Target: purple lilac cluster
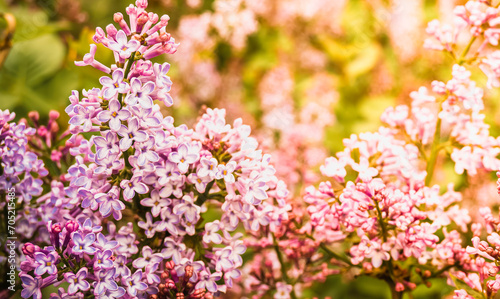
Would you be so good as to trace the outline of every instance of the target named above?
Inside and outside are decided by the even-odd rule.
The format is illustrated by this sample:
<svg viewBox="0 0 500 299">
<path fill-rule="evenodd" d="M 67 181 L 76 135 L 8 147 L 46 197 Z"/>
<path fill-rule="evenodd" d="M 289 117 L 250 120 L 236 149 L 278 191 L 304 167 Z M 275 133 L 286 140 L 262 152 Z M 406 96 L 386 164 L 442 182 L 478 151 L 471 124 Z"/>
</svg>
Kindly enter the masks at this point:
<svg viewBox="0 0 500 299">
<path fill-rule="evenodd" d="M 37 155 L 28 148 L 28 138 L 36 133 L 36 130 L 27 126 L 25 122 L 15 123 L 11 121 L 15 118 L 15 113 L 10 113 L 8 109 L 4 111 L 0 110 L 0 190 L 15 190 L 18 205 L 24 202 L 29 204 L 33 197 L 39 195 L 43 192 L 42 185 L 42 180 L 39 178 L 49 174 L 45 168 L 43 161 L 39 159 Z M 6 203 L 1 201 L 0 206 L 3 209 Z"/>
<path fill-rule="evenodd" d="M 40 298 L 42 289 L 48 285 L 69 282 L 52 298 L 82 298 L 87 295 L 102 298 L 196 298 L 210 298 L 232 287 L 234 279 L 238 279 L 246 250 L 239 227 L 249 231 L 275 231 L 286 218 L 289 206 L 285 204 L 288 193 L 285 183 L 277 179 L 269 156 L 258 150 L 258 142 L 250 136 L 250 128 L 237 119 L 232 126 L 226 123 L 224 109 L 207 109 L 192 130 L 185 125 L 175 126 L 173 117 L 163 115 L 155 99 L 169 106 L 174 103 L 169 94 L 172 83 L 167 74 L 171 65 L 154 63 L 148 59 L 166 53 L 174 53 L 178 45 L 165 30 L 169 17 L 146 12 L 147 1 L 141 0 L 127 8 L 129 23 L 118 13 L 113 17 L 120 29 L 112 25 L 95 30 L 94 41 L 112 50 L 117 61 L 110 68 L 95 60 L 97 45 L 91 45 L 91 50 L 78 65 L 90 65 L 108 74 L 100 78 L 101 87 L 83 91 L 83 96 L 73 90 L 66 112 L 69 116 L 71 153 L 77 159 L 62 178 L 63 184 L 54 183 L 60 192 L 51 192 L 51 199 L 66 217 L 47 222 L 51 246 L 43 248 L 28 242 L 22 249 L 27 259 L 22 265 L 23 298 Z M 117 229 L 118 220 L 133 220 Z M 90 138 L 83 138 L 85 132 L 93 132 Z"/>
</svg>

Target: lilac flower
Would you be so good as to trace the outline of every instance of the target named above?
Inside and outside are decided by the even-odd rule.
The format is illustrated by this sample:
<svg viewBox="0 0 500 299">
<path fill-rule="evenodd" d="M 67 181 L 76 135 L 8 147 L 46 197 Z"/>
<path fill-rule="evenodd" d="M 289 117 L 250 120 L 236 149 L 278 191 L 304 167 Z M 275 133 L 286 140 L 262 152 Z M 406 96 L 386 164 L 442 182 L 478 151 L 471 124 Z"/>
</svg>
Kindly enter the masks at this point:
<svg viewBox="0 0 500 299">
<path fill-rule="evenodd" d="M 240 277 L 242 273 L 239 269 L 232 269 L 231 271 L 225 272 L 224 277 L 225 284 L 230 288 L 234 287 L 233 286 L 233 279 L 236 279 Z"/>
<path fill-rule="evenodd" d="M 118 145 L 118 139 L 116 134 L 110 131 L 108 131 L 105 136 L 106 137 L 97 136 L 92 139 L 92 140 L 96 147 L 97 152 L 96 150 L 97 157 L 98 159 L 102 159 L 110 155 L 114 155 L 119 153 L 120 151 Z"/>
<path fill-rule="evenodd" d="M 180 220 L 180 217 L 175 214 L 171 212 L 170 208 L 164 208 L 166 209 L 162 209 L 161 214 L 162 223 L 163 223 L 161 227 L 156 230 L 161 231 L 167 230 L 171 235 L 177 235 L 178 233 L 177 227 L 176 224 L 178 224 Z"/>
<path fill-rule="evenodd" d="M 181 252 L 185 252 L 186 248 L 185 244 L 174 241 L 172 238 L 168 237 L 164 240 L 165 249 L 164 247 L 161 252 L 165 260 L 171 258 L 173 262 L 177 265 L 181 260 Z"/>
<path fill-rule="evenodd" d="M 57 262 L 57 255 L 55 252 L 47 254 L 47 256 L 45 253 L 41 252 L 37 252 L 36 254 L 35 252 L 35 258 L 36 262 L 40 264 L 36 269 L 35 272 L 36 275 L 41 276 L 47 272 L 47 273 L 52 275 L 57 273 L 57 266 L 56 268 Z"/>
<path fill-rule="evenodd" d="M 200 177 L 210 176 L 211 178 L 215 177 L 217 170 L 218 161 L 214 158 L 213 157 L 209 159 L 204 157 L 200 159 L 200 167 L 198 168 L 197 175 Z"/>
<path fill-rule="evenodd" d="M 120 276 L 125 277 L 130 276 L 131 274 L 130 268 L 127 267 L 127 257 L 124 255 L 118 255 L 114 262 L 116 271 L 116 272 L 114 276 L 115 278 Z"/>
<path fill-rule="evenodd" d="M 68 289 L 68 293 L 71 295 L 76 293 L 80 290 L 81 291 L 86 291 L 90 289 L 90 285 L 88 281 L 86 281 L 86 278 L 88 274 L 88 270 L 86 267 L 82 267 L 76 274 L 72 273 L 65 273 L 64 277 L 69 284 Z"/>
<path fill-rule="evenodd" d="M 153 253 L 152 249 L 148 246 L 144 246 L 142 250 L 142 256 L 133 261 L 133 266 L 136 268 L 141 269 L 145 267 L 149 264 L 158 264 L 162 262 L 163 258 L 163 256 L 159 253 Z"/>
<path fill-rule="evenodd" d="M 80 106 L 82 105 L 78 105 L 73 108 L 73 110 L 76 115 L 75 115 L 70 119 L 69 124 L 76 126 L 81 126 L 83 123 L 83 130 L 84 132 L 88 132 L 91 130 L 92 126 L 92 121 L 95 111 L 93 107 L 92 106 L 86 107 Z"/>
<path fill-rule="evenodd" d="M 221 164 L 217 165 L 217 169 L 216 176 L 215 174 L 216 179 L 223 179 L 227 183 L 233 183 L 235 182 L 235 178 L 233 174 L 234 171 L 237 165 L 235 161 L 231 161 L 226 164 L 227 165 Z"/>
<path fill-rule="evenodd" d="M 207 184 L 212 180 L 211 178 L 207 176 L 205 177 L 200 177 L 196 174 L 194 173 L 192 173 L 188 175 L 188 181 L 193 184 L 195 185 L 196 190 L 200 193 L 204 193 L 206 189 Z"/>
<path fill-rule="evenodd" d="M 179 180 L 180 174 L 179 170 L 178 172 L 177 164 L 166 162 L 164 167 L 157 167 L 155 172 L 158 177 L 158 182 L 161 186 L 165 186 L 168 182 L 175 181 Z"/>
<path fill-rule="evenodd" d="M 136 192 L 140 194 L 145 194 L 148 192 L 148 188 L 145 184 L 141 182 L 142 178 L 142 177 L 138 176 L 140 177 L 134 177 L 130 180 L 124 180 L 120 183 L 120 187 L 124 189 L 123 194 L 125 198 L 126 199 L 130 200 L 134 197 Z"/>
<path fill-rule="evenodd" d="M 160 277 L 156 274 L 154 273 L 157 271 L 160 264 L 159 263 L 155 263 L 153 264 L 147 264 L 146 267 L 144 274 L 148 283 L 151 285 L 154 284 L 159 284 L 161 281 Z"/>
<path fill-rule="evenodd" d="M 155 63 L 153 67 L 155 75 L 156 75 L 156 81 L 159 87 L 163 89 L 166 89 L 166 91 L 169 91 L 172 84 L 172 81 L 171 81 L 169 76 L 166 75 L 170 68 L 170 64 L 165 62 L 165 63 L 161 64 Z"/>
<path fill-rule="evenodd" d="M 97 253 L 94 257 L 94 269 L 102 269 L 100 268 L 108 269 L 113 267 L 113 262 L 110 258 L 113 254 L 111 250 L 107 249 L 108 250 L 101 251 Z"/>
<path fill-rule="evenodd" d="M 97 233 L 102 231 L 102 226 L 94 226 L 91 219 L 87 217 L 83 223 L 80 223 L 80 227 L 83 232 L 86 233 Z"/>
<path fill-rule="evenodd" d="M 153 128 L 160 127 L 163 117 L 161 113 L 157 111 L 153 112 L 154 105 L 152 108 L 145 109 L 140 106 L 141 105 L 137 105 L 135 106 L 130 106 L 129 110 L 137 117 L 139 118 L 139 122 L 141 127 Z M 155 138 L 158 138 L 158 134 L 160 134 L 164 131 L 159 131 L 161 132 L 156 132 L 156 134 Z"/>
<path fill-rule="evenodd" d="M 267 185 L 266 181 L 262 178 L 257 178 L 250 176 L 250 178 L 246 183 L 246 192 L 244 196 L 244 199 L 247 203 L 255 205 L 259 204 L 264 200 L 268 198 L 268 193 L 267 195 L 266 191 L 269 187 Z"/>
<path fill-rule="evenodd" d="M 97 242 L 94 244 L 97 245 L 100 249 L 105 250 L 111 250 L 115 249 L 118 245 L 118 242 L 113 240 L 112 241 L 108 241 L 108 240 L 102 233 L 98 233 L 97 238 Z"/>
<path fill-rule="evenodd" d="M 214 293 L 217 292 L 217 286 L 216 282 L 221 279 L 222 275 L 221 273 L 217 272 L 211 274 L 209 269 L 206 269 L 200 272 L 200 279 L 198 283 L 196 284 L 195 289 L 205 288 L 210 292 Z"/>
<path fill-rule="evenodd" d="M 21 296 L 23 298 L 28 298 L 33 297 L 33 299 L 42 299 L 41 286 L 43 281 L 41 277 L 39 278 L 34 278 L 27 274 L 20 274 L 20 276 L 22 283 L 23 291 L 22 289 Z"/>
<path fill-rule="evenodd" d="M 127 277 L 123 279 L 123 284 L 127 286 L 127 293 L 131 296 L 136 296 L 138 291 L 142 291 L 147 289 L 149 287 L 145 283 L 141 281 L 142 277 L 142 270 L 138 270 L 131 276 Z"/>
<path fill-rule="evenodd" d="M 83 60 L 84 61 L 75 61 L 75 65 L 80 66 L 85 66 L 90 65 L 95 68 L 106 73 L 110 73 L 111 69 L 110 68 L 95 60 L 95 54 L 97 50 L 97 46 L 95 44 L 91 44 L 90 47 L 90 52 L 84 55 Z"/>
<path fill-rule="evenodd" d="M 136 51 L 137 51 L 140 46 L 140 42 L 136 40 L 132 39 L 129 41 L 127 40 L 127 36 L 123 30 L 119 30 L 116 35 L 115 37 L 116 43 L 115 41 L 111 41 L 110 40 L 108 48 L 116 52 L 122 59 L 127 59 L 132 55 L 130 54 Z"/>
<path fill-rule="evenodd" d="M 124 165 L 124 161 L 120 159 L 117 159 L 117 156 L 113 156 L 111 155 L 102 159 L 95 159 L 96 165 L 98 165 L 94 170 L 94 174 L 101 176 L 103 175 L 110 176 L 114 170 L 119 170 L 123 169 Z"/>
<path fill-rule="evenodd" d="M 179 215 L 183 215 L 188 222 L 195 223 L 199 218 L 199 216 L 201 209 L 199 206 L 194 203 L 194 199 L 191 195 L 187 194 L 182 198 L 182 202 L 174 206 L 173 211 L 174 214 Z"/>
<path fill-rule="evenodd" d="M 245 253 L 247 248 L 246 247 L 241 240 L 236 240 L 231 246 L 232 250 L 230 258 L 234 263 L 235 265 L 239 265 L 238 266 L 243 264 L 243 261 L 241 255 Z"/>
<path fill-rule="evenodd" d="M 148 207 L 151 207 L 151 212 L 154 217 L 158 217 L 160 213 L 162 208 L 165 207 L 169 206 L 172 202 L 173 201 L 169 198 L 161 198 L 159 194 L 159 191 L 155 189 L 151 193 L 151 198 L 145 198 L 141 200 L 141 205 Z"/>
<path fill-rule="evenodd" d="M 75 245 L 72 249 L 75 254 L 80 255 L 86 253 L 92 255 L 97 251 L 96 248 L 92 247 L 93 244 L 95 240 L 95 234 L 93 233 L 87 234 L 84 239 L 79 232 L 75 232 L 73 235 L 73 241 Z"/>
<path fill-rule="evenodd" d="M 120 247 L 118 248 L 118 252 L 122 254 L 131 255 L 135 254 L 138 252 L 138 248 L 136 244 L 134 243 L 135 241 L 135 235 L 131 234 L 133 235 L 117 235 L 116 240 L 120 243 Z"/>
<path fill-rule="evenodd" d="M 222 237 L 217 233 L 220 229 L 220 223 L 217 219 L 213 222 L 209 222 L 205 224 L 205 233 L 203 237 L 203 241 L 207 244 L 211 242 L 216 244 L 220 244 L 222 241 Z"/>
<path fill-rule="evenodd" d="M 129 84 L 123 81 L 124 77 L 124 71 L 118 67 L 113 73 L 111 78 L 104 76 L 99 79 L 100 82 L 103 86 L 103 95 L 106 99 L 110 99 L 118 93 L 124 93 L 128 92 L 129 88 Z"/>
<path fill-rule="evenodd" d="M 123 137 L 119 142 L 121 151 L 125 151 L 131 147 L 133 141 L 140 142 L 145 142 L 148 138 L 148 134 L 145 132 L 139 129 L 139 124 L 138 119 L 135 117 L 128 121 L 128 128 L 125 126 L 123 124 L 118 132 L 118 134 Z"/>
<path fill-rule="evenodd" d="M 146 163 L 146 161 L 154 162 L 158 162 L 160 158 L 158 154 L 153 150 L 151 149 L 153 148 L 155 144 L 155 140 L 153 136 L 149 136 L 148 140 L 144 142 L 138 143 L 135 144 L 136 151 L 135 154 L 137 157 L 137 164 L 140 166 L 144 166 Z"/>
<path fill-rule="evenodd" d="M 231 260 L 232 250 L 230 246 L 226 247 L 221 250 L 216 251 L 216 265 L 215 269 L 218 271 L 226 271 L 232 268 L 233 268 L 234 264 Z"/>
<path fill-rule="evenodd" d="M 189 144 L 185 143 L 183 143 L 178 146 L 177 151 L 178 152 L 173 152 L 169 154 L 168 159 L 172 162 L 177 164 L 179 169 L 181 173 L 186 173 L 190 164 L 192 164 L 197 161 L 199 157 L 199 153 L 193 153 L 191 148 Z"/>
<path fill-rule="evenodd" d="M 116 220 L 121 220 L 121 211 L 125 209 L 125 206 L 123 202 L 119 200 L 119 193 L 112 191 L 105 193 L 100 193 L 96 194 L 95 199 L 100 205 L 99 210 L 103 217 L 108 217 L 112 213 Z"/>
<path fill-rule="evenodd" d="M 125 295 L 126 291 L 123 287 L 118 287 L 118 289 L 116 290 L 106 290 L 106 292 L 100 296 L 100 299 L 112 299 L 121 298 Z"/>
<path fill-rule="evenodd" d="M 109 290 L 114 291 L 118 289 L 118 286 L 114 279 L 115 272 L 116 272 L 115 268 L 111 268 L 110 270 L 100 270 L 96 272 L 96 277 L 97 275 L 98 280 L 97 284 L 95 286 L 94 293 L 95 295 L 99 295 L 103 294 L 106 290 Z"/>
<path fill-rule="evenodd" d="M 147 212 L 146 215 L 147 222 L 141 221 L 138 222 L 138 226 L 143 229 L 145 230 L 146 237 L 148 238 L 152 238 L 154 235 L 156 231 L 156 227 L 160 227 L 161 225 L 162 224 L 158 221 L 153 223 L 151 213 Z"/>
<path fill-rule="evenodd" d="M 121 109 L 121 106 L 118 100 L 113 99 L 109 101 L 109 110 L 103 110 L 97 115 L 97 119 L 103 123 L 109 122 L 109 126 L 111 130 L 115 132 L 119 130 L 121 126 L 121 122 L 129 118 L 132 114 L 126 109 Z"/>
<path fill-rule="evenodd" d="M 153 101 L 150 95 L 155 89 L 155 85 L 153 82 L 149 81 L 143 85 L 140 80 L 136 78 L 132 78 L 130 86 L 131 88 L 130 92 L 125 99 L 125 103 L 132 106 L 138 103 L 145 109 L 151 108 L 153 105 Z"/>
</svg>

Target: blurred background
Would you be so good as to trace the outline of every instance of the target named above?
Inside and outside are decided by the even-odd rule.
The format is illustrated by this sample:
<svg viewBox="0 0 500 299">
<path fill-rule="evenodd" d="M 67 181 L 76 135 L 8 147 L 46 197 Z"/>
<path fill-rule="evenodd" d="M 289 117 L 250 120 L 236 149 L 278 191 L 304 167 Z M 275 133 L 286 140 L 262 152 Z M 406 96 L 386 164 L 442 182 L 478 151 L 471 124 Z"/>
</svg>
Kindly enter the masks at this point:
<svg viewBox="0 0 500 299">
<path fill-rule="evenodd" d="M 181 44 L 176 54 L 157 58 L 158 62 L 166 61 L 171 64 L 172 94 L 175 105 L 166 111 L 175 118 L 177 124 L 192 124 L 204 106 L 226 108 L 228 119 L 242 118 L 244 123 L 251 126 L 254 134 L 273 157 L 279 173 L 298 196 L 302 186 L 317 182 L 317 168 L 325 158 L 343 149 L 342 140 L 354 133 L 377 130 L 381 113 L 388 107 L 409 102 L 409 93 L 436 80 L 449 80 L 453 60 L 443 54 L 422 49 L 426 24 L 434 18 L 451 23 L 453 7 L 465 1 L 443 0 L 203 0 L 151 0 L 148 11 L 171 16 L 167 30 Z M 73 89 L 80 90 L 99 86 L 98 80 L 102 73 L 90 67 L 76 67 L 73 62 L 88 52 L 96 25 L 103 28 L 111 23 L 115 12 L 123 12 L 132 0 L 0 0 L 0 108 L 16 112 L 18 119 L 26 116 L 29 111 L 36 109 L 45 120 L 51 109 L 62 111 L 69 104 L 68 97 Z M 314 289 L 304 292 L 310 296 L 341 298 L 384 298 L 390 294 L 383 283 L 366 279 L 347 284 L 340 278 L 333 278 L 325 284 L 319 283 Z M 500 125 L 497 90 L 488 90 L 485 95 L 487 121 L 492 127 L 492 136 L 498 136 Z M 416 290 L 416 298 L 440 298 L 450 290 L 441 282 L 429 290 Z M 114 62 L 111 52 L 99 47 L 96 58 L 108 66 Z M 462 178 L 445 169 L 441 175 L 461 186 L 465 184 Z M 483 194 L 495 193 L 494 185 L 482 186 L 479 179 L 477 188 L 484 188 Z M 482 85 L 487 79 L 477 71 L 474 76 Z M 468 181 L 467 188 L 475 183 Z"/>
</svg>

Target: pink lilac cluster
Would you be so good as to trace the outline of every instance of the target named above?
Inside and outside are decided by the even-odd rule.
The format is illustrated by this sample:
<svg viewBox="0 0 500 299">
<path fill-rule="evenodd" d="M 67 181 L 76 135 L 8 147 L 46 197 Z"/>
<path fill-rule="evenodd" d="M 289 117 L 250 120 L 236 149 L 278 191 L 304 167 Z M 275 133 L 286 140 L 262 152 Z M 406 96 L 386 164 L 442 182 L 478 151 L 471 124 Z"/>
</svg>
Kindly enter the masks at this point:
<svg viewBox="0 0 500 299">
<path fill-rule="evenodd" d="M 326 160 L 320 171 L 331 180 L 320 183 L 318 188 L 310 187 L 306 189 L 307 216 L 296 210 L 289 217 L 293 222 L 288 223 L 270 240 L 261 239 L 257 244 L 264 248 L 276 248 L 275 252 L 267 251 L 267 255 L 275 256 L 279 263 L 266 265 L 264 261 L 256 261 L 247 271 L 256 278 L 251 286 L 262 294 L 270 290 L 265 286 L 281 284 L 290 287 L 285 298 L 294 298 L 312 277 L 323 281 L 327 276 L 350 269 L 356 273 L 373 276 L 388 282 L 396 297 L 406 290 L 412 290 L 419 284 L 429 284 L 428 279 L 452 272 L 457 274 L 454 284 L 458 287 L 465 278 L 455 269 L 471 270 L 470 250 L 464 247 L 461 235 L 469 230 L 471 219 L 467 210 L 459 207 L 463 195 L 455 190 L 453 184 L 448 185 L 447 191 L 442 194 L 440 185 L 432 185 L 436 165 L 448 158 L 453 162 L 456 174 L 467 172 L 468 176 L 500 170 L 500 162 L 497 157 L 500 152 L 499 139 L 490 136 L 489 127 L 484 121 L 483 91 L 471 78 L 471 72 L 464 67 L 469 49 L 466 45 L 462 58 L 453 67 L 451 79 L 447 82 L 433 81 L 431 90 L 424 87 L 410 94 L 412 101 L 410 106 L 403 105 L 387 109 L 382 116 L 384 126 L 374 133 L 363 133 L 344 140 L 345 150 Z M 418 277 L 406 268 L 409 263 L 417 269 Z"/>
<path fill-rule="evenodd" d="M 454 294 L 454 299 L 489 298 L 494 298 L 500 290 L 500 270 L 498 263 L 500 256 L 500 241 L 499 228 L 500 222 L 499 217 L 494 216 L 490 208 L 486 207 L 478 209 L 483 219 L 483 223 L 474 223 L 472 226 L 473 237 L 471 241 L 471 246 L 467 246 L 466 251 L 468 255 L 468 260 L 461 269 L 450 274 L 450 278 L 455 285 L 457 289 Z M 481 237 L 486 230 L 486 239 Z"/>
<path fill-rule="evenodd" d="M 94 40 L 112 50 L 116 59 L 116 65 L 107 68 L 95 59 L 96 46 L 76 65 L 90 65 L 110 75 L 99 78 L 102 87 L 84 91 L 82 97 L 74 90 L 66 111 L 70 118 L 70 143 L 75 145 L 69 152 L 75 156 L 75 162 L 62 177 L 64 184 L 55 200 L 57 207 L 64 208 L 65 220 L 49 221 L 47 225 L 52 245 L 47 247 L 26 244 L 23 251 L 27 257 L 21 276 L 23 283 L 23 297 L 39 297 L 41 288 L 66 281 L 70 284 L 53 298 L 90 295 L 105 298 L 145 298 L 152 296 L 171 298 L 209 298 L 227 290 L 241 274 L 242 255 L 246 250 L 239 227 L 249 231 L 274 230 L 287 220 L 287 189 L 285 183 L 278 180 L 268 155 L 259 150 L 257 141 L 250 136 L 250 128 L 237 119 L 232 126 L 226 123 L 224 109 L 207 109 L 192 130 L 185 125 L 175 126 L 173 117 L 163 115 L 155 100 L 163 101 L 169 107 L 173 102 L 169 93 L 172 83 L 167 73 L 170 67 L 168 63 L 152 63 L 149 59 L 161 54 L 175 52 L 177 45 L 164 29 L 169 17 L 146 12 L 147 1 L 139 1 L 127 8 L 130 24 L 126 23 L 121 14 L 114 14 L 120 30 L 113 25 L 106 26 L 107 36 L 101 28 L 97 29 Z M 103 224 L 131 218 L 137 223 L 118 228 L 110 223 L 106 232 Z M 168 269 L 170 279 L 165 280 L 164 267 Z M 87 140 L 82 133 L 93 133 Z"/>
<path fill-rule="evenodd" d="M 465 5 L 457 6 L 454 11 L 454 25 L 442 24 L 437 20 L 430 22 L 427 28 L 427 33 L 432 36 L 426 40 L 425 47 L 431 49 L 448 52 L 456 59 L 466 62 L 472 62 L 479 61 L 479 66 L 488 78 L 487 88 L 500 87 L 500 51 L 495 48 L 499 45 L 500 35 L 500 9 L 490 1 L 468 1 Z M 459 42 L 472 36 L 466 50 L 473 48 L 474 54 L 469 57 L 453 52 Z"/>
<path fill-rule="evenodd" d="M 483 95 L 483 90 L 476 86 L 475 82 L 471 80 L 471 72 L 462 66 L 453 65 L 452 79 L 446 82 L 436 81 L 432 82 L 432 90 L 422 87 L 417 91 L 411 93 L 412 102 L 410 107 L 404 105 L 386 110 L 382 116 L 382 121 L 386 123 L 390 128 L 400 130 L 409 141 L 421 149 L 433 142 L 439 142 L 438 138 L 442 138 L 448 141 L 435 150 L 451 150 L 451 158 L 455 164 L 455 170 L 457 174 L 462 174 L 465 170 L 470 175 L 474 175 L 481 169 L 488 171 L 495 171 L 500 169 L 500 160 L 496 158 L 500 151 L 500 139 L 490 136 L 489 127 L 485 122 Z M 424 159 L 432 159 L 433 155 L 428 157 L 424 156 Z M 427 169 L 429 173 L 434 169 Z"/>
<path fill-rule="evenodd" d="M 467 226 L 471 220 L 467 211 L 456 204 L 462 200 L 461 194 L 453 190 L 453 185 L 449 185 L 447 193 L 441 194 L 439 186 L 426 187 L 422 177 L 415 176 L 410 179 L 403 174 L 416 162 L 411 160 L 412 155 L 406 151 L 386 132 L 385 137 L 382 133 L 361 137 L 354 142 L 352 138 L 343 142 L 351 154 L 355 152 L 360 153 L 358 157 L 349 157 L 343 152 L 336 157 L 328 158 L 321 170 L 324 175 L 330 177 L 330 181 L 322 182 L 318 189 L 311 187 L 306 190 L 305 201 L 309 204 L 307 211 L 311 220 L 301 230 L 314 238 L 317 243 L 322 244 L 325 255 L 344 262 L 346 267 L 360 268 L 363 274 L 375 276 L 395 284 L 398 292 L 417 287 L 410 273 L 403 267 L 402 262 L 409 260 L 422 269 L 434 269 L 438 271 L 454 265 L 464 259 L 466 254 L 461 245 L 460 231 L 467 231 Z M 342 248 L 341 243 L 349 244 L 349 252 L 334 253 Z M 396 168 L 392 159 L 408 168 Z M 399 151 L 399 155 L 389 151 L 389 146 Z M 387 152 L 390 157 L 381 157 Z M 346 176 L 355 177 L 346 181 Z"/>
</svg>

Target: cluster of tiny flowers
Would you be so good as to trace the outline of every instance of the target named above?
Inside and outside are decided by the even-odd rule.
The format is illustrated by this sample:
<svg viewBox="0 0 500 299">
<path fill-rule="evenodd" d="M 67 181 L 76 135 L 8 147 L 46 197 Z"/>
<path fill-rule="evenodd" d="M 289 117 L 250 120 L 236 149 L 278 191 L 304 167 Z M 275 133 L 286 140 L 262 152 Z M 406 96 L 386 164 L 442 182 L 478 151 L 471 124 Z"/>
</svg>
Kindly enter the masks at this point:
<svg viewBox="0 0 500 299">
<path fill-rule="evenodd" d="M 466 252 L 461 246 L 460 234 L 458 230 L 447 231 L 454 224 L 462 231 L 467 231 L 467 225 L 471 220 L 466 209 L 461 209 L 456 205 L 462 198 L 460 193 L 454 191 L 451 184 L 447 192 L 441 195 L 439 186 L 425 187 L 423 181 L 414 179 L 409 181 L 403 176 L 398 177 L 399 181 L 393 182 L 381 178 L 385 164 L 385 159 L 377 158 L 377 145 L 382 141 L 374 139 L 359 141 L 355 148 L 360 149 L 360 160 L 372 161 L 371 165 L 367 163 L 365 168 L 359 171 L 360 163 L 343 155 L 343 159 L 329 158 L 322 169 L 323 174 L 332 178 L 331 181 L 322 182 L 318 189 L 311 187 L 306 190 L 305 200 L 309 205 L 307 209 L 311 222 L 309 227 L 303 227 L 317 242 L 325 246 L 325 256 L 338 259 L 343 255 L 333 253 L 338 246 L 339 241 L 350 244 L 348 259 L 340 259 L 349 267 L 361 267 L 364 274 L 379 277 L 383 273 L 396 284 L 396 289 L 401 292 L 406 289 L 414 289 L 417 285 L 412 281 L 411 274 L 399 262 L 412 260 L 423 269 L 430 267 L 439 271 L 462 260 Z M 355 170 L 355 180 L 345 182 L 346 165 Z M 376 151 L 366 156 L 362 150 L 369 148 Z M 402 161 L 409 156 L 403 154 L 397 158 Z M 422 279 L 429 278 L 433 273 L 424 275 L 422 271 Z M 438 234 L 444 234 L 445 238 L 439 238 Z"/>
<path fill-rule="evenodd" d="M 287 188 L 284 182 L 278 180 L 269 156 L 258 150 L 258 142 L 250 136 L 250 128 L 237 119 L 232 126 L 226 123 L 224 109 L 207 109 L 192 130 L 185 125 L 175 126 L 173 117 L 164 116 L 155 100 L 163 101 L 167 106 L 174 104 L 169 94 L 172 83 L 167 75 L 170 65 L 153 63 L 149 59 L 161 54 L 175 52 L 177 45 L 164 29 L 169 17 L 145 12 L 147 1 L 139 1 L 126 9 L 131 23 L 126 23 L 120 13 L 114 19 L 122 29 L 116 30 L 114 25 L 107 26 L 105 31 L 97 28 L 94 40 L 112 50 L 117 63 L 109 68 L 95 60 L 96 46 L 76 65 L 90 65 L 111 75 L 99 78 L 103 87 L 83 91 L 83 98 L 74 90 L 66 111 L 70 118 L 70 152 L 77 160 L 60 179 L 68 185 L 54 183 L 57 191 L 51 193 L 50 201 L 63 210 L 64 220 L 49 221 L 47 225 L 52 245 L 44 248 L 29 243 L 22 249 L 27 258 L 20 276 L 23 282 L 22 298 L 39 297 L 44 286 L 68 281 L 69 287 L 60 289 L 55 298 L 82 297 L 86 294 L 102 298 L 209 298 L 232 287 L 233 281 L 241 276 L 242 255 L 246 250 L 239 227 L 249 231 L 274 230 L 287 220 Z M 131 218 L 137 222 L 117 229 L 112 222 Z M 90 138 L 85 139 L 82 133 L 93 132 Z M 109 222 L 107 232 L 101 227 Z"/>
<path fill-rule="evenodd" d="M 500 87 L 500 51 L 494 49 L 499 45 L 500 35 L 500 9 L 497 5 L 493 5 L 492 1 L 468 1 L 465 5 L 456 7 L 454 11 L 454 25 L 442 24 L 437 20 L 430 22 L 427 28 L 427 33 L 431 35 L 426 41 L 424 46 L 429 49 L 449 52 L 455 58 L 462 62 L 470 62 L 479 61 L 479 67 L 488 77 L 487 88 Z M 466 36 L 472 37 L 467 49 L 468 51 L 473 45 L 475 53 L 472 57 L 468 58 L 454 52 L 456 45 Z"/>
<path fill-rule="evenodd" d="M 500 220 L 493 216 L 490 208 L 484 207 L 479 211 L 485 223 L 474 223 L 472 226 L 473 237 L 471 241 L 472 244 L 465 249 L 468 256 L 467 262 L 463 263 L 461 269 L 453 272 L 450 276 L 457 289 L 454 294 L 454 299 L 468 299 L 485 297 L 488 298 L 494 298 L 500 290 L 500 269 L 498 265 L 500 258 L 500 239 L 499 230 Z M 481 240 L 481 235 L 484 227 L 487 235 L 486 240 Z"/>
<path fill-rule="evenodd" d="M 4 111 L 0 110 L 0 190 L 7 192 L 12 189 L 16 194 L 15 198 L 18 204 L 24 203 L 29 204 L 33 197 L 40 195 L 43 191 L 41 177 L 46 176 L 48 173 L 44 166 L 43 162 L 34 152 L 30 150 L 28 143 L 31 136 L 35 135 L 36 130 L 27 126 L 25 122 L 15 123 L 11 121 L 15 118 L 15 113 L 11 113 L 7 110 Z M 2 201 L 0 205 L 1 210 L 5 208 L 6 202 Z"/>
<path fill-rule="evenodd" d="M 289 215 L 289 219 L 271 238 L 264 236 L 246 244 L 261 249 L 260 253 L 280 261 L 272 265 L 268 261 L 256 259 L 245 268 L 245 272 L 254 277 L 245 281 L 245 287 L 261 295 L 271 292 L 277 298 L 295 298 L 301 287 L 307 286 L 313 281 L 322 281 L 328 276 L 351 270 L 358 274 L 373 276 L 388 282 L 392 290 L 398 293 L 416 288 L 417 284 L 431 284 L 428 279 L 449 274 L 450 282 L 458 288 L 469 281 L 466 275 L 475 275 L 475 263 L 485 263 L 470 257 L 473 250 L 464 247 L 461 235 L 469 231 L 472 220 L 467 209 L 460 208 L 462 194 L 454 190 L 453 184 L 448 185 L 447 191 L 442 194 L 440 185 L 432 186 L 434 170 L 442 151 L 452 161 L 457 174 L 473 176 L 481 172 L 499 171 L 500 140 L 491 136 L 484 116 L 483 91 L 471 78 L 471 72 L 461 65 L 476 60 L 485 47 L 481 46 L 471 58 L 467 55 L 472 45 L 486 29 L 486 24 L 492 26 L 498 10 L 483 3 L 470 1 L 463 7 L 457 8 L 456 13 L 462 20 L 456 29 L 439 28 L 434 21 L 429 26 L 428 32 L 436 39 L 427 41 L 427 46 L 434 42 L 434 48 L 454 54 L 460 29 L 471 28 L 471 41 L 453 67 L 451 79 L 447 82 L 433 81 L 431 90 L 424 87 L 410 94 L 411 104 L 388 108 L 380 118 L 384 124 L 377 132 L 354 135 L 344 141 L 344 150 L 327 159 L 319 171 L 331 179 L 305 190 L 306 214 L 296 208 Z M 408 264 L 412 264 L 418 275 L 407 269 Z M 479 240 L 473 239 L 474 249 Z M 478 228 L 478 224 L 472 224 L 473 230 Z M 278 284 L 284 288 L 277 292 Z"/>
<path fill-rule="evenodd" d="M 496 158 L 500 151 L 500 139 L 490 136 L 489 127 L 484 121 L 485 117 L 482 113 L 484 109 L 483 98 L 483 90 L 476 86 L 475 82 L 470 79 L 471 73 L 464 66 L 453 65 L 452 79 L 446 82 L 436 81 L 432 82 L 432 93 L 425 86 L 411 93 L 412 102 L 410 107 L 403 105 L 387 109 L 382 116 L 382 121 L 392 129 L 400 130 L 410 142 L 421 148 L 430 144 L 438 138 L 447 137 L 446 151 L 451 149 L 451 158 L 455 164 L 455 170 L 457 174 L 462 174 L 465 170 L 470 175 L 476 175 L 479 169 L 490 171 L 500 170 L 500 161 Z M 433 170 L 427 169 L 428 172 Z"/>
</svg>

